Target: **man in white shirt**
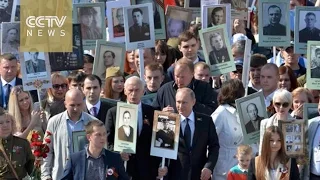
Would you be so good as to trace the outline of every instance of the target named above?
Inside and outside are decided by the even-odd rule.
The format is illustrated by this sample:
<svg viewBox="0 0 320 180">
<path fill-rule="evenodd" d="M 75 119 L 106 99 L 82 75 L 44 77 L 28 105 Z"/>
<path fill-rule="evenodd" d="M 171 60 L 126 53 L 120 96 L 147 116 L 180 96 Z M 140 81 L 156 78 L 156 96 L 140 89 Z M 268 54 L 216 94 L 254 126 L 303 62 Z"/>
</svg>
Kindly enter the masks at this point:
<svg viewBox="0 0 320 180">
<path fill-rule="evenodd" d="M 275 64 L 269 63 L 268 63 L 262 67 L 260 76 L 261 90 L 263 93 L 265 101 L 266 107 L 269 107 L 271 104 L 271 100 L 272 102 L 274 92 L 276 91 L 278 87 L 279 77 L 279 73 L 278 68 Z"/>
</svg>

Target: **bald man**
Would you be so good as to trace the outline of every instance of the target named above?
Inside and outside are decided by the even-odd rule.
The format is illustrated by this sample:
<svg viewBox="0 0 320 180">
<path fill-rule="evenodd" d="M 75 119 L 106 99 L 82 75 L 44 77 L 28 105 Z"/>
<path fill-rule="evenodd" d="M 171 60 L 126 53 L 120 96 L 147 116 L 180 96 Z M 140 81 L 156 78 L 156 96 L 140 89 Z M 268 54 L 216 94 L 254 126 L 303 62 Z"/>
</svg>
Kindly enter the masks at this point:
<svg viewBox="0 0 320 180">
<path fill-rule="evenodd" d="M 131 121 L 138 121 L 137 133 L 136 150 L 136 154 L 121 153 L 121 156 L 124 161 L 127 161 L 127 171 L 128 175 L 132 177 L 132 180 L 147 180 L 156 179 L 158 167 L 159 167 L 161 159 L 156 157 L 150 156 L 150 152 L 152 132 L 154 112 L 154 108 L 146 104 L 141 103 L 141 98 L 144 93 L 144 84 L 138 76 L 133 76 L 128 78 L 125 82 L 124 87 L 124 93 L 127 97 L 127 104 L 133 104 L 138 105 L 138 119 L 135 119 L 135 117 L 131 117 Z M 114 107 L 108 110 L 106 118 L 106 127 L 108 135 L 108 149 L 113 150 L 114 141 L 115 135 L 115 129 L 120 127 L 115 127 L 117 118 L 117 107 Z"/>
<path fill-rule="evenodd" d="M 70 156 L 70 154 L 74 152 L 73 145 L 72 133 L 75 131 L 84 131 L 84 128 L 87 123 L 92 120 L 98 120 L 87 113 L 83 112 L 84 107 L 83 94 L 80 90 L 76 89 L 71 89 L 66 93 L 65 100 L 65 105 L 66 111 L 56 115 L 49 119 L 48 125 L 47 127 L 46 136 L 51 139 L 51 143 L 48 145 L 50 149 L 47 158 L 44 158 L 43 164 L 41 167 L 41 179 L 61 179 L 63 173 L 63 169 L 67 162 Z M 79 151 L 85 148 L 83 147 L 79 147 Z M 49 131 L 52 135 L 50 137 L 48 134 Z"/>
</svg>

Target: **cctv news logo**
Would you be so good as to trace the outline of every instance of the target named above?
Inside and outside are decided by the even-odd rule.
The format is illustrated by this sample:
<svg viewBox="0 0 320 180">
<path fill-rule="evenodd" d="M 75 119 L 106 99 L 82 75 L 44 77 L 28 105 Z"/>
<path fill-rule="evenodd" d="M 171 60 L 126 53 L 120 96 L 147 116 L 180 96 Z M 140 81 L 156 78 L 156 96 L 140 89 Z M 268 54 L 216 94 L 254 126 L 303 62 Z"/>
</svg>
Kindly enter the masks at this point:
<svg viewBox="0 0 320 180">
<path fill-rule="evenodd" d="M 32 36 L 35 34 L 38 36 L 44 36 L 48 35 L 50 37 L 56 36 L 58 34 L 62 37 L 63 37 L 67 34 L 66 33 L 64 29 L 62 29 L 67 18 L 67 16 L 63 16 L 60 18 L 57 16 L 28 16 L 26 20 L 26 25 L 31 29 L 27 29 L 27 36 Z"/>
</svg>

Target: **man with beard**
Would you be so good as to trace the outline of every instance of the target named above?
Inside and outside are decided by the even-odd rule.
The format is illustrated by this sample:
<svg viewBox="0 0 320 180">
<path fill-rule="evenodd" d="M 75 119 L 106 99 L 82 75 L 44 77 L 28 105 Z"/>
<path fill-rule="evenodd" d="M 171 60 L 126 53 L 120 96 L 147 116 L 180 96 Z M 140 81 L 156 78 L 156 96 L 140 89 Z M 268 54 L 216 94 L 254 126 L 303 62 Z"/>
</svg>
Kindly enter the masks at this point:
<svg viewBox="0 0 320 180">
<path fill-rule="evenodd" d="M 212 48 L 212 50 L 209 54 L 209 60 L 211 65 L 222 63 L 229 61 L 230 61 L 230 58 L 228 54 L 228 51 L 225 45 L 221 36 L 218 32 L 215 32 L 211 34 L 209 38 L 210 38 L 210 44 Z"/>
</svg>

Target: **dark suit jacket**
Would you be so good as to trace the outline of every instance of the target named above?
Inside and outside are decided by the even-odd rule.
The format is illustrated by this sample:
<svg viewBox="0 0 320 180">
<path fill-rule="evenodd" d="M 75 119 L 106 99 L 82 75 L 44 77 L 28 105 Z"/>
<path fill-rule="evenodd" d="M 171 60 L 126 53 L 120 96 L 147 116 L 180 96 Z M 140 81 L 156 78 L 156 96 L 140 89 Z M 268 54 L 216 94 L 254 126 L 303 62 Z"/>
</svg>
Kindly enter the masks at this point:
<svg viewBox="0 0 320 180">
<path fill-rule="evenodd" d="M 70 159 L 69 159 L 65 168 L 63 176 L 61 180 L 85 180 L 86 176 L 87 166 L 87 155 L 86 150 L 83 150 L 76 153 L 71 154 Z M 119 175 L 117 179 L 113 176 L 109 176 L 105 179 L 110 180 L 116 179 L 121 180 L 129 180 L 129 178 L 124 168 L 123 162 L 119 154 L 103 149 L 105 153 L 104 159 L 104 163 L 105 167 L 109 169 L 113 168 L 115 169 L 114 171 Z"/>
<path fill-rule="evenodd" d="M 99 111 L 96 117 L 98 119 L 104 123 L 105 124 L 107 112 L 110 108 L 114 107 L 114 104 L 108 102 L 101 99 L 101 101 L 100 99 L 101 103 Z M 84 111 L 90 114 L 90 112 L 86 106 L 86 111 Z"/>
<path fill-rule="evenodd" d="M 261 120 L 265 119 L 263 117 L 257 116 L 256 121 L 258 121 L 258 129 L 255 129 L 255 128 L 252 121 L 251 120 L 247 123 L 245 125 L 246 130 L 247 134 L 254 132 L 260 129 L 260 126 Z"/>
<path fill-rule="evenodd" d="M 150 152 L 152 132 L 154 113 L 154 107 L 141 103 L 142 108 L 143 126 L 142 128 L 141 134 L 137 136 L 136 149 L 136 154 L 132 154 L 129 161 L 127 163 L 127 171 L 129 175 L 134 179 L 131 180 L 151 180 L 155 179 L 158 174 L 158 170 L 161 159 L 157 157 L 150 156 Z M 108 148 L 113 149 L 115 134 L 116 115 L 117 107 L 112 107 L 114 108 L 109 109 L 107 115 L 106 127 L 108 135 Z"/>
<path fill-rule="evenodd" d="M 130 125 L 130 134 L 128 138 L 125 134 L 125 132 L 122 125 L 118 130 L 118 139 L 123 140 L 121 141 L 126 141 L 133 142 L 133 129 Z"/>
<path fill-rule="evenodd" d="M 168 180 L 195 180 L 200 179 L 201 171 L 204 168 L 208 168 L 213 172 L 215 166 L 218 158 L 219 152 L 219 141 L 216 132 L 215 126 L 210 116 L 205 115 L 197 113 L 195 113 L 195 131 L 193 137 L 192 147 L 190 152 L 189 152 L 184 140 L 182 132 L 180 131 L 178 154 L 177 160 L 170 160 L 170 164 L 168 170 Z M 208 158 L 207 155 L 207 149 L 208 151 Z"/>
<path fill-rule="evenodd" d="M 42 72 L 46 72 L 46 68 L 45 61 L 46 60 L 38 59 L 38 63 L 36 67 L 33 66 L 32 60 L 30 60 L 26 61 L 26 70 L 27 74 L 34 73 Z"/>
</svg>

